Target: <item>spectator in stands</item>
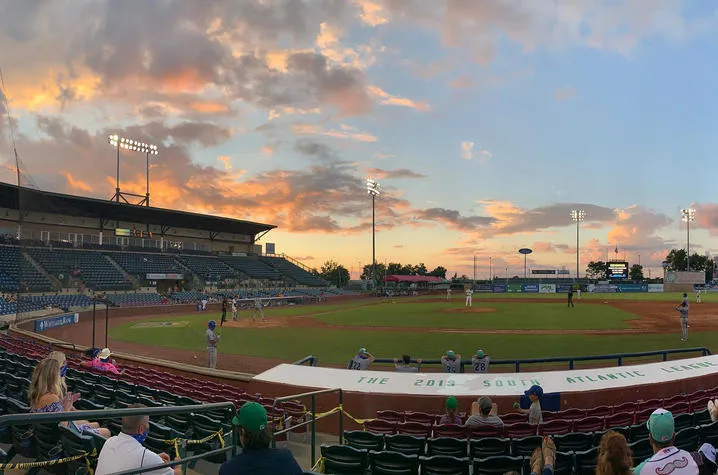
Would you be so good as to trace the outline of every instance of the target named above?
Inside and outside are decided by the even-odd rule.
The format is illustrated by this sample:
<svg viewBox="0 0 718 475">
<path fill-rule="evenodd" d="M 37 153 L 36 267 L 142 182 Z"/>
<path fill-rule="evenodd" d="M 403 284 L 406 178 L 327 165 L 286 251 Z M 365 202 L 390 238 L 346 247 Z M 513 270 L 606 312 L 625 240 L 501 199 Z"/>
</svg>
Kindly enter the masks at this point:
<svg viewBox="0 0 718 475">
<path fill-rule="evenodd" d="M 394 359 L 395 368 L 397 372 L 411 372 L 415 373 L 418 372 L 422 363 L 422 359 L 417 359 L 417 366 L 413 366 L 411 363 L 411 359 L 410 355 L 403 355 L 400 364 L 398 359 Z"/>
<path fill-rule="evenodd" d="M 64 353 L 59 351 L 52 351 L 47 358 L 56 360 L 60 367 L 60 379 L 63 400 L 67 395 L 68 391 L 65 379 L 68 367 L 66 357 Z M 78 427 L 84 425 L 94 428 L 99 428 L 99 424 L 90 422 L 85 420 L 75 421 L 74 422 Z M 73 405 L 70 410 L 74 411 L 75 409 Z M 80 398 L 79 393 L 75 397 Z"/>
<path fill-rule="evenodd" d="M 533 425 L 538 425 L 543 422 L 542 415 L 542 411 L 540 399 L 543 397 L 543 389 L 537 385 L 532 385 L 524 394 L 529 397 L 531 404 L 528 410 L 520 408 L 518 402 L 513 405 L 520 412 L 528 415 L 528 422 Z"/>
<path fill-rule="evenodd" d="M 211 370 L 216 368 L 217 358 L 218 344 L 221 337 L 215 333 L 216 323 L 213 319 L 208 322 L 208 328 L 206 332 L 206 345 L 208 357 L 208 366 Z"/>
<path fill-rule="evenodd" d="M 490 357 L 483 352 L 480 348 L 472 358 L 472 367 L 473 373 L 487 373 L 490 362 Z"/>
<path fill-rule="evenodd" d="M 86 362 L 82 362 L 81 365 L 100 371 L 112 373 L 120 375 L 121 371 L 117 367 L 114 361 L 110 361 L 111 351 L 107 348 L 103 348 L 97 355 L 96 357 L 91 360 Z"/>
<path fill-rule="evenodd" d="M 461 366 L 461 355 L 456 353 L 452 350 L 448 350 L 445 355 L 441 356 L 441 361 L 444 373 L 459 373 Z"/>
<path fill-rule="evenodd" d="M 290 452 L 285 449 L 270 448 L 271 437 L 268 422 L 266 409 L 260 404 L 255 402 L 247 402 L 241 407 L 238 415 L 234 418 L 233 423 L 239 427 L 240 433 L 240 441 L 243 451 L 238 456 L 222 464 L 219 475 L 300 475 L 304 473 Z"/>
<path fill-rule="evenodd" d="M 45 358 L 39 362 L 33 370 L 28 397 L 32 413 L 68 412 L 73 410 L 73 405 L 80 397 L 79 393 L 68 393 L 65 385 L 63 389 L 62 374 L 62 369 L 57 359 Z M 100 428 L 99 424 L 79 421 L 74 423 L 80 431 L 91 431 L 104 437 L 110 437 L 109 429 Z"/>
<path fill-rule="evenodd" d="M 498 416 L 498 409 L 496 404 L 487 396 L 481 396 L 479 400 L 472 403 L 471 415 L 467 420 L 465 425 L 469 427 L 489 426 L 503 429 L 504 425 L 503 421 Z"/>
<path fill-rule="evenodd" d="M 636 467 L 633 472 L 634 475 L 644 475 L 660 473 L 670 473 L 674 475 L 698 475 L 699 469 L 697 464 L 691 454 L 674 446 L 675 432 L 675 425 L 673 415 L 664 409 L 656 409 L 650 416 L 647 422 L 647 426 L 649 433 L 649 440 L 654 452 L 654 455 Z M 669 466 L 672 470 L 665 470 Z"/>
<path fill-rule="evenodd" d="M 440 425 L 449 424 L 462 425 L 463 422 L 461 417 L 458 414 L 458 402 L 454 396 L 451 396 L 446 399 L 445 408 L 446 412 L 441 418 L 439 422 Z"/>
<path fill-rule="evenodd" d="M 95 475 L 104 475 L 134 469 L 158 466 L 170 461 L 169 455 L 165 453 L 156 454 L 142 445 L 150 430 L 149 416 L 145 415 L 123 416 L 121 432 L 116 436 L 110 437 L 104 444 L 100 452 Z M 181 465 L 159 469 L 144 473 L 155 475 L 178 475 L 182 473 Z M 143 404 L 132 404 L 127 408 L 144 408 Z"/>
<path fill-rule="evenodd" d="M 550 436 L 543 437 L 541 446 L 536 448 L 531 456 L 530 461 L 531 475 L 553 475 L 553 469 L 556 457 L 556 447 L 554 442 Z"/>
<path fill-rule="evenodd" d="M 703 443 L 697 452 L 690 452 L 699 469 L 699 475 L 715 475 L 718 467 L 716 463 L 716 450 L 710 443 Z"/>
<path fill-rule="evenodd" d="M 601 438 L 595 475 L 631 475 L 633 463 L 632 454 L 625 437 L 623 434 L 609 430 Z"/>
<path fill-rule="evenodd" d="M 375 357 L 367 352 L 366 348 L 360 348 L 360 349 L 356 356 L 353 357 L 349 364 L 349 370 L 367 370 L 371 363 L 375 362 Z"/>
</svg>

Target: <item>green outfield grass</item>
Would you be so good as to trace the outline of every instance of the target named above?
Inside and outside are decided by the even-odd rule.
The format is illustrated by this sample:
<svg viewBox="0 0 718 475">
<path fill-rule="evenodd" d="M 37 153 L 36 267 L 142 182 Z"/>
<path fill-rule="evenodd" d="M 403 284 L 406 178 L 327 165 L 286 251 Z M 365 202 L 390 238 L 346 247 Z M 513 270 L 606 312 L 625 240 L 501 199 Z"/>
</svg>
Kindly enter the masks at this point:
<svg viewBox="0 0 718 475">
<path fill-rule="evenodd" d="M 461 329 L 513 330 L 520 329 L 555 330 L 627 329 L 635 315 L 595 302 L 601 299 L 660 296 L 657 301 L 680 301 L 681 294 L 671 294 L 629 294 L 592 296 L 572 309 L 568 309 L 557 299 L 556 304 L 521 302 L 526 295 L 498 294 L 504 297 L 517 297 L 516 302 L 478 302 L 485 294 L 478 294 L 473 305 L 496 309 L 494 313 L 446 313 L 447 308 L 460 308 L 463 302 L 456 296 L 453 302 L 427 302 L 425 298 L 386 300 L 363 300 L 341 304 L 286 307 L 266 310 L 267 317 L 317 314 L 310 317 L 326 323 L 350 327 L 345 329 L 301 327 L 281 328 L 223 328 L 220 353 L 231 353 L 293 361 L 310 354 L 318 356 L 324 364 L 344 364 L 359 347 L 365 347 L 377 357 L 397 357 L 404 353 L 427 359 L 436 358 L 449 348 L 468 356 L 481 347 L 496 359 L 591 355 L 705 346 L 712 349 L 718 332 L 690 333 L 688 342 L 682 344 L 677 317 L 675 334 L 658 335 L 650 334 L 609 335 L 573 334 L 482 334 L 462 333 Z M 143 321 L 188 321 L 187 327 L 133 328 L 134 323 L 124 324 L 109 330 L 113 339 L 153 346 L 165 346 L 200 352 L 204 351 L 206 322 L 212 318 L 219 320 L 219 314 L 196 313 L 185 316 L 158 318 Z M 382 331 L 382 327 L 406 327 L 407 331 Z M 372 330 L 352 326 L 377 327 Z"/>
</svg>

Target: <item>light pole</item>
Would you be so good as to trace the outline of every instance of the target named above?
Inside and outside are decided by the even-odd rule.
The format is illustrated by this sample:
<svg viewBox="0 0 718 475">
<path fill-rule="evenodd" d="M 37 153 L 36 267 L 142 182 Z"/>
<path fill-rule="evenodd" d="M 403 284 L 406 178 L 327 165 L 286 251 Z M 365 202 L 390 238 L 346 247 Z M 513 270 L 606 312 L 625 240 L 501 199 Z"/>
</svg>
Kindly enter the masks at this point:
<svg viewBox="0 0 718 475">
<path fill-rule="evenodd" d="M 477 258 L 474 254 L 473 259 L 473 281 L 474 285 L 476 284 L 476 280 L 477 264 Z"/>
<path fill-rule="evenodd" d="M 681 217 L 684 222 L 686 222 L 687 226 L 687 271 L 690 271 L 690 222 L 695 221 L 695 209 L 688 208 L 686 209 L 681 209 Z"/>
<path fill-rule="evenodd" d="M 571 218 L 576 224 L 576 280 L 580 279 L 579 278 L 580 259 L 579 242 L 579 234 L 580 224 L 585 218 L 585 211 L 580 209 L 574 209 L 570 211 Z"/>
<path fill-rule="evenodd" d="M 492 257 L 489 257 L 489 272 L 490 282 L 493 283 L 492 265 Z"/>
<path fill-rule="evenodd" d="M 375 253 L 376 249 L 375 244 L 375 200 L 376 196 L 380 195 L 381 187 L 378 182 L 377 182 L 371 178 L 367 178 L 366 183 L 366 188 L 369 195 L 371 195 L 372 201 L 372 279 L 374 286 L 376 283 L 376 257 Z"/>
<path fill-rule="evenodd" d="M 527 255 L 532 253 L 533 252 L 531 249 L 527 248 L 522 248 L 517 251 L 524 256 L 524 279 L 528 278 L 527 277 Z"/>
<path fill-rule="evenodd" d="M 129 201 L 125 198 L 125 195 L 141 198 L 144 198 L 136 205 L 141 205 L 150 206 L 149 182 L 149 159 L 150 155 L 158 155 L 158 146 L 140 142 L 115 135 L 110 135 L 107 139 L 109 144 L 116 148 L 116 186 L 115 195 L 110 199 L 119 203 L 122 200 L 129 205 Z M 129 193 L 122 193 L 120 189 L 120 149 L 140 152 L 146 154 L 146 192 L 145 196 Z"/>
</svg>

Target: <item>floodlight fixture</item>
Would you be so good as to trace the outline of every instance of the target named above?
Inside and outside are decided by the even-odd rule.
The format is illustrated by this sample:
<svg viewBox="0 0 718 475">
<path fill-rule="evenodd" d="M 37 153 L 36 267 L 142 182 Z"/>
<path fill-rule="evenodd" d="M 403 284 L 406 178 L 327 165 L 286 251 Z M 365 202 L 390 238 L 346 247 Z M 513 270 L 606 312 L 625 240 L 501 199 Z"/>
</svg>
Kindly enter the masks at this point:
<svg viewBox="0 0 718 475">
<path fill-rule="evenodd" d="M 570 215 L 573 222 L 576 222 L 576 272 L 575 277 L 577 281 L 580 276 L 579 271 L 580 273 L 580 244 L 579 237 L 580 227 L 580 223 L 584 221 L 586 216 L 585 210 L 581 209 L 573 209 L 570 211 Z"/>
<path fill-rule="evenodd" d="M 695 209 L 690 208 L 681 209 L 681 217 L 682 221 L 686 222 L 687 228 L 687 248 L 686 252 L 687 258 L 687 271 L 690 271 L 690 223 L 695 221 Z"/>
<path fill-rule="evenodd" d="M 369 194 L 373 196 L 377 196 L 381 194 L 381 185 L 375 180 L 369 177 L 366 181 L 366 187 L 368 194 Z"/>
<path fill-rule="evenodd" d="M 574 222 L 577 222 L 584 221 L 586 214 L 584 210 L 580 209 L 572 209 L 570 213 L 571 217 Z"/>
<path fill-rule="evenodd" d="M 366 179 L 366 189 L 372 200 L 372 281 L 374 285 L 376 282 L 376 254 L 375 211 L 375 198 L 381 194 L 381 185 L 371 177 Z"/>
<path fill-rule="evenodd" d="M 149 181 L 149 159 L 150 155 L 155 156 L 159 155 L 159 146 L 152 144 L 148 144 L 114 134 L 107 137 L 108 143 L 116 149 L 116 186 L 115 195 L 110 199 L 119 203 L 121 200 L 128 204 L 130 203 L 124 195 L 143 198 L 137 205 L 150 206 Z M 129 193 L 123 193 L 120 189 L 120 149 L 124 150 L 143 153 L 146 155 L 146 192 L 145 196 Z"/>
</svg>

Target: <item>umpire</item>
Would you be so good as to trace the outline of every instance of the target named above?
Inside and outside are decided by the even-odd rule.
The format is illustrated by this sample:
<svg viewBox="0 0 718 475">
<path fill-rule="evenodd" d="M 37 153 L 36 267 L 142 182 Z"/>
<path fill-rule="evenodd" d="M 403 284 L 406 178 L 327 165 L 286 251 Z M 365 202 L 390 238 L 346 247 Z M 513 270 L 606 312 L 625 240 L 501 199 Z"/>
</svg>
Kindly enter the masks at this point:
<svg viewBox="0 0 718 475">
<path fill-rule="evenodd" d="M 568 301 L 567 306 L 573 308 L 574 306 L 573 300 L 573 296 L 574 292 L 573 291 L 573 287 L 571 287 L 571 289 L 570 287 L 567 295 L 568 299 Z"/>
</svg>

